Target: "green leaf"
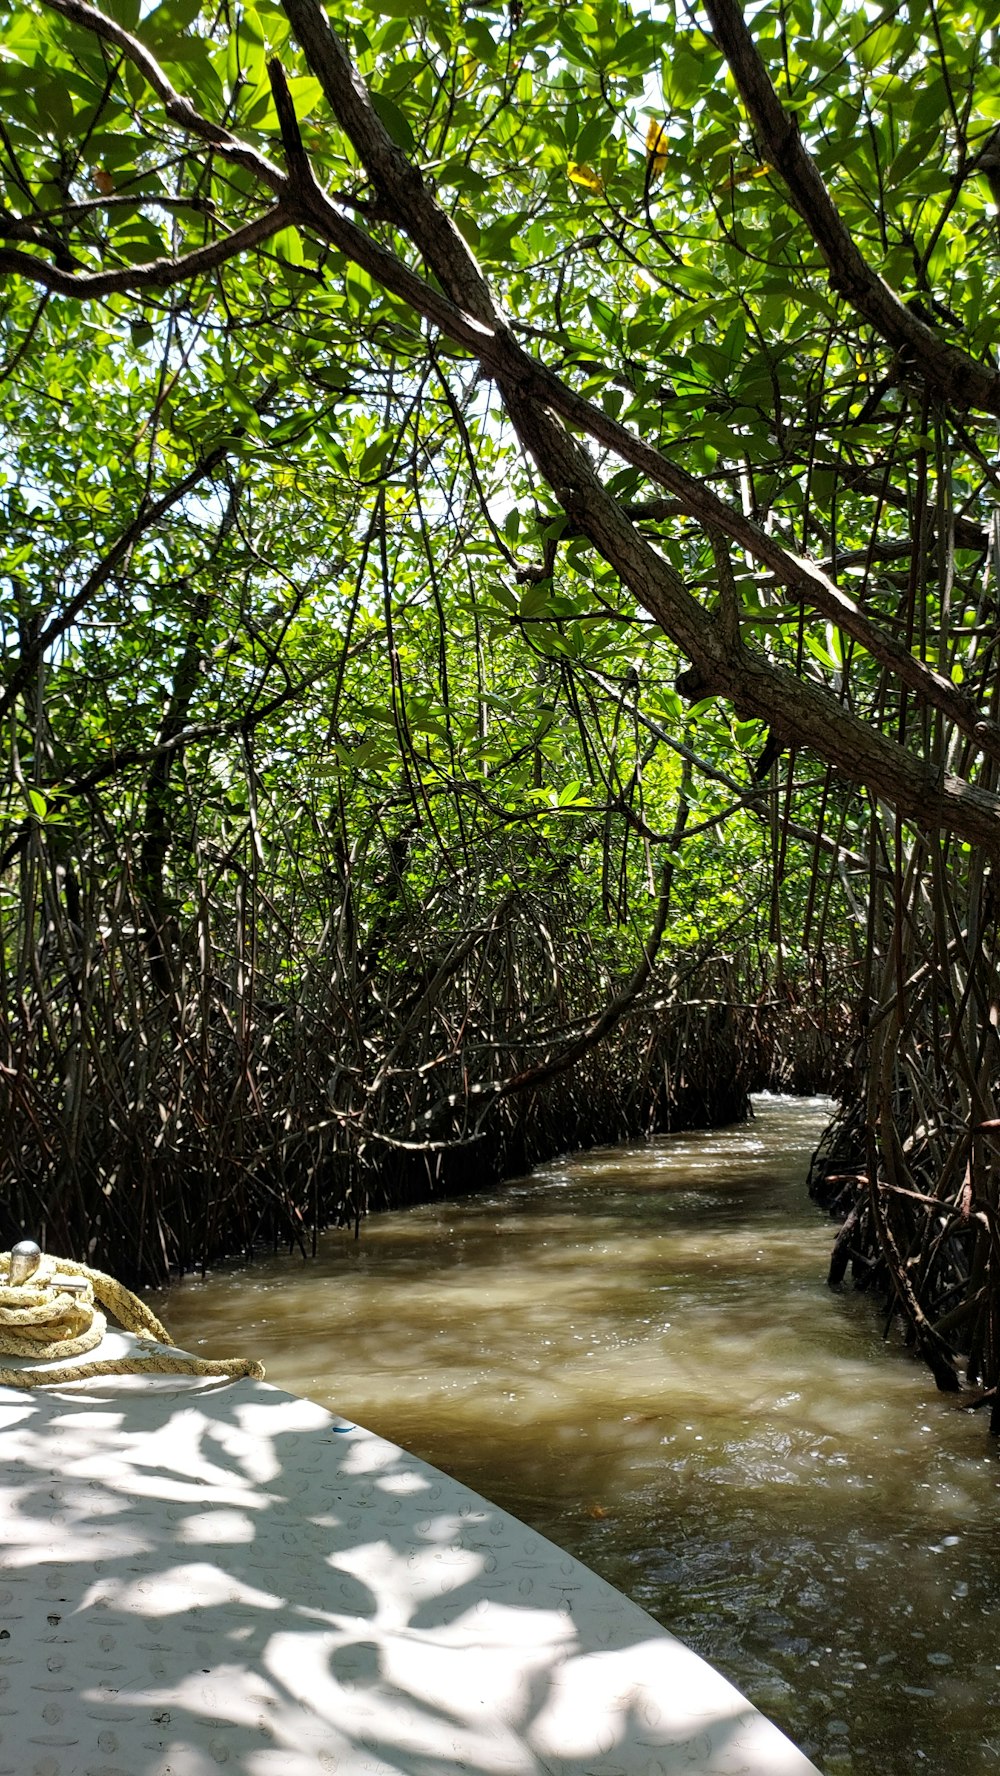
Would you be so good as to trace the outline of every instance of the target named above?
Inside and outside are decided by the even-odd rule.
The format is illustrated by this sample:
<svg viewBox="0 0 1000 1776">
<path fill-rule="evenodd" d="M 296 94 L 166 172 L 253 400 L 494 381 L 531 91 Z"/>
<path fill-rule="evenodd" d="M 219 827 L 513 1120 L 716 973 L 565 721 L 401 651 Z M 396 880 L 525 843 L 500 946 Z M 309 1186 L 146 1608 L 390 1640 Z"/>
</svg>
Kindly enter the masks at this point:
<svg viewBox="0 0 1000 1776">
<path fill-rule="evenodd" d="M 396 103 L 383 92 L 372 90 L 371 95 L 372 103 L 377 115 L 395 144 L 406 153 L 411 153 L 416 145 L 412 129 L 406 116 Z"/>
<path fill-rule="evenodd" d="M 387 432 L 382 434 L 366 448 L 360 460 L 358 472 L 363 479 L 370 479 L 375 476 L 394 452 L 397 441 L 393 433 Z"/>
<path fill-rule="evenodd" d="M 522 620 L 535 620 L 548 610 L 552 590 L 551 581 L 546 580 L 527 587 L 521 597 L 519 607 L 519 615 Z"/>
</svg>

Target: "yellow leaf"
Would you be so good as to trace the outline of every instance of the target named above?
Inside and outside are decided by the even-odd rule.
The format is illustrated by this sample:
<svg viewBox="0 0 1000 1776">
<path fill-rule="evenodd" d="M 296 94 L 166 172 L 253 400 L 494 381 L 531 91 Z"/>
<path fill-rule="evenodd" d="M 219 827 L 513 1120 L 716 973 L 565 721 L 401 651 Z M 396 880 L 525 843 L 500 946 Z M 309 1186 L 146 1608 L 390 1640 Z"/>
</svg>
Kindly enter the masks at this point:
<svg viewBox="0 0 1000 1776">
<path fill-rule="evenodd" d="M 594 192 L 602 192 L 604 188 L 602 179 L 587 165 L 569 161 L 567 168 L 567 175 L 570 181 Z"/>
<path fill-rule="evenodd" d="M 772 170 L 769 163 L 764 162 L 753 168 L 734 169 L 723 183 L 716 188 L 715 195 L 721 197 L 732 193 L 740 185 L 767 176 Z"/>
<path fill-rule="evenodd" d="M 650 118 L 646 134 L 646 154 L 650 180 L 654 179 L 662 173 L 666 164 L 668 148 L 668 141 L 665 125 L 654 118 Z"/>
</svg>

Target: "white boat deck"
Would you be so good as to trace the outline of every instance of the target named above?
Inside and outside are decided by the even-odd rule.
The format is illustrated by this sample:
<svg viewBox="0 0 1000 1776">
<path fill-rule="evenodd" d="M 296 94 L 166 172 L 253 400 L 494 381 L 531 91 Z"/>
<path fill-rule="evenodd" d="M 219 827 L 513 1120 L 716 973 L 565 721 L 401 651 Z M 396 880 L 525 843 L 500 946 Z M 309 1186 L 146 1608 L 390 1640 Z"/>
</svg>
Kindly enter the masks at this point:
<svg viewBox="0 0 1000 1776">
<path fill-rule="evenodd" d="M 171 1378 L 97 1381 L 25 1393 L 0 1388 L 2 1494 L 0 1541 L 0 1776 L 461 1776 L 818 1776 L 813 1765 L 718 1673 L 602 1580 L 509 1515 L 387 1442 L 265 1382 L 207 1383 Z M 100 1357 L 129 1348 L 126 1334 L 108 1334 Z"/>
</svg>

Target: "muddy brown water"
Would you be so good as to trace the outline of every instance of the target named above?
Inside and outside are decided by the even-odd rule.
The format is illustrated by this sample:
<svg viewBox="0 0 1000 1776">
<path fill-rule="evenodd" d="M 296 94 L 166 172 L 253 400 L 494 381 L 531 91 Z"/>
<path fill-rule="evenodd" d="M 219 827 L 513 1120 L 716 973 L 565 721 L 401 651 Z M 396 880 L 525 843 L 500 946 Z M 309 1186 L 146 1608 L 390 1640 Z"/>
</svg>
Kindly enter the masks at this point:
<svg viewBox="0 0 1000 1776">
<path fill-rule="evenodd" d="M 830 1776 L 977 1776 L 1000 1769 L 1000 1552 L 995 1513 L 1000 1466 L 984 1422 L 937 1393 L 921 1366 L 881 1340 L 881 1325 L 863 1297 L 831 1294 L 823 1280 L 833 1230 L 804 1194 L 807 1161 L 830 1107 L 824 1100 L 761 1099 L 752 1124 L 577 1155 L 476 1197 L 371 1218 L 360 1235 L 324 1235 L 316 1261 L 279 1257 L 177 1286 L 157 1302 L 177 1342 L 207 1354 L 251 1353 L 265 1360 L 269 1379 L 352 1417 L 461 1479 L 576 1554 L 704 1654 L 800 1744 Z"/>
</svg>

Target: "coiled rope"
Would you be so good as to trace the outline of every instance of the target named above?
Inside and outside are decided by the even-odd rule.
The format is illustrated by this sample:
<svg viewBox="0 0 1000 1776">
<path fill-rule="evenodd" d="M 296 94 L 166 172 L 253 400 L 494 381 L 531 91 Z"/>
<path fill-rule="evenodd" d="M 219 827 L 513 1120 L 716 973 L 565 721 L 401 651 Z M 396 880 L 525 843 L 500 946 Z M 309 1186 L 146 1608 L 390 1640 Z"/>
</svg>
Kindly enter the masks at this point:
<svg viewBox="0 0 1000 1776">
<path fill-rule="evenodd" d="M 263 1365 L 250 1359 L 204 1359 L 170 1350 L 170 1335 L 149 1308 L 120 1282 L 98 1270 L 70 1260 L 41 1255 L 25 1280 L 16 1280 L 24 1266 L 15 1264 L 12 1278 L 12 1253 L 0 1253 L 0 1356 L 32 1357 L 39 1363 L 60 1365 L 43 1368 L 0 1367 L 0 1386 L 26 1389 L 108 1376 L 144 1374 L 263 1379 Z M 134 1354 L 79 1363 L 71 1360 L 99 1347 L 107 1331 L 107 1313 L 111 1313 L 121 1328 L 142 1340 L 142 1349 Z"/>
</svg>

